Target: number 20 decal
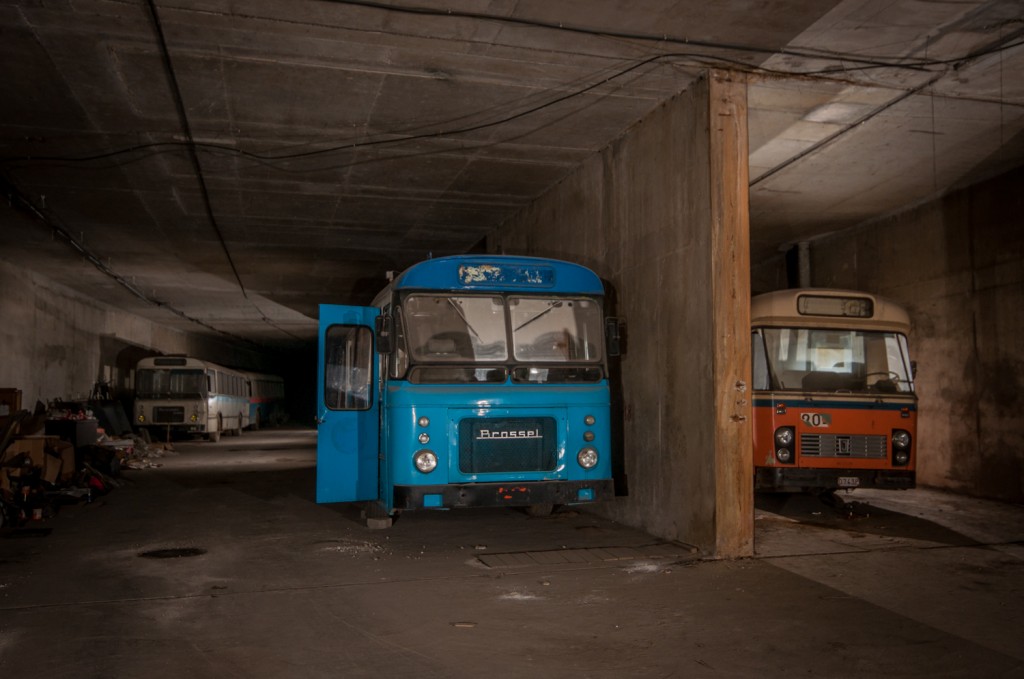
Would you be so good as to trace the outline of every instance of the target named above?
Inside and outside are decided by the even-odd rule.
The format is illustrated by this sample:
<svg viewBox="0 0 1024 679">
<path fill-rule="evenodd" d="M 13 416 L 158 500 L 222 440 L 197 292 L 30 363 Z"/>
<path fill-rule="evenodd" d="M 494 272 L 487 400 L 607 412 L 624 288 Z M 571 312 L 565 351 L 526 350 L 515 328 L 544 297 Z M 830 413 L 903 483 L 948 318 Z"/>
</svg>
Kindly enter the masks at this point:
<svg viewBox="0 0 1024 679">
<path fill-rule="evenodd" d="M 801 413 L 800 418 L 805 425 L 812 427 L 826 428 L 830 426 L 831 422 L 831 415 L 826 413 Z"/>
</svg>

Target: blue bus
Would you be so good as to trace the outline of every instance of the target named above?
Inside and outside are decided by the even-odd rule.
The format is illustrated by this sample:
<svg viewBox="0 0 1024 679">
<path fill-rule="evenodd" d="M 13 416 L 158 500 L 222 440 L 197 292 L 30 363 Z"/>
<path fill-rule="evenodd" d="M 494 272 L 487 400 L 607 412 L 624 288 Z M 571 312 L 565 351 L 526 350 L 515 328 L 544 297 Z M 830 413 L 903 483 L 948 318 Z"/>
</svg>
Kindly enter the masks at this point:
<svg viewBox="0 0 1024 679">
<path fill-rule="evenodd" d="M 286 418 L 283 410 L 284 390 L 284 382 L 282 378 L 276 375 L 246 372 L 244 375 L 247 383 L 249 416 L 248 429 L 257 430 L 263 426 L 280 424 Z"/>
<path fill-rule="evenodd" d="M 603 282 L 588 268 L 557 260 L 496 255 L 467 255 L 431 259 L 412 266 L 391 281 L 369 307 L 321 305 L 319 329 L 317 499 L 320 503 L 366 501 L 376 516 L 389 517 L 402 510 L 490 506 L 524 507 L 532 513 L 548 513 L 556 505 L 598 502 L 614 496 L 607 356 L 619 353 L 617 319 L 603 317 Z"/>
</svg>

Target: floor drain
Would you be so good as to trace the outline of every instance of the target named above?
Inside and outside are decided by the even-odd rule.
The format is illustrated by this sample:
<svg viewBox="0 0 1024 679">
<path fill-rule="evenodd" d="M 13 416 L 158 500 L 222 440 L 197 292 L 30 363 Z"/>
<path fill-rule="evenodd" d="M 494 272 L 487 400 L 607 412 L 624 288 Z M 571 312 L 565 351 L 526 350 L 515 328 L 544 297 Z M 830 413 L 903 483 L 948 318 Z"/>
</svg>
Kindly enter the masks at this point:
<svg viewBox="0 0 1024 679">
<path fill-rule="evenodd" d="M 153 550 L 141 553 L 137 556 L 148 558 L 167 559 L 172 558 L 190 557 L 202 555 L 206 553 L 206 549 L 196 548 L 172 548 L 166 549 Z"/>
</svg>

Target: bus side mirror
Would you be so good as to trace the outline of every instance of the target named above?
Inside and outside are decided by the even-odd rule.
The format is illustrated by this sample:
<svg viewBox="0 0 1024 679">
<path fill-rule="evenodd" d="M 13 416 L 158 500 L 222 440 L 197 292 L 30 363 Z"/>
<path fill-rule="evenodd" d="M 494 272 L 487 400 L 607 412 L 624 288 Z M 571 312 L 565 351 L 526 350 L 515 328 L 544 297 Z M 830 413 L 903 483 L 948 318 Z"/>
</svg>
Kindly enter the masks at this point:
<svg viewBox="0 0 1024 679">
<path fill-rule="evenodd" d="M 619 319 L 614 317 L 609 317 L 605 319 L 605 334 L 607 353 L 610 358 L 621 355 L 621 340 Z"/>
<path fill-rule="evenodd" d="M 912 360 L 910 363 L 911 371 L 911 375 L 912 379 L 916 379 L 918 366 L 916 360 Z"/>
<path fill-rule="evenodd" d="M 382 314 L 375 318 L 375 330 L 376 348 L 379 354 L 389 354 L 394 350 L 393 329 L 393 321 L 391 316 Z"/>
</svg>

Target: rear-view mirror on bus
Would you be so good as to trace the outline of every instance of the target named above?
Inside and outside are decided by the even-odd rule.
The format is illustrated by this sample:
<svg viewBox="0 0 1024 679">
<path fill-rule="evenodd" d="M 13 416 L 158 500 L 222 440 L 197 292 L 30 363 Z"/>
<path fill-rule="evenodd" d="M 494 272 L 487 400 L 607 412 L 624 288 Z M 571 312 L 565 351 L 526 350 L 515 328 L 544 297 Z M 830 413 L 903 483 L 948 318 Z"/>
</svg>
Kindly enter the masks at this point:
<svg viewBox="0 0 1024 679">
<path fill-rule="evenodd" d="M 621 339 L 619 323 L 619 319 L 614 317 L 609 317 L 605 319 L 605 329 L 607 353 L 608 356 L 619 356 L 621 353 Z"/>
</svg>

